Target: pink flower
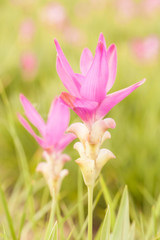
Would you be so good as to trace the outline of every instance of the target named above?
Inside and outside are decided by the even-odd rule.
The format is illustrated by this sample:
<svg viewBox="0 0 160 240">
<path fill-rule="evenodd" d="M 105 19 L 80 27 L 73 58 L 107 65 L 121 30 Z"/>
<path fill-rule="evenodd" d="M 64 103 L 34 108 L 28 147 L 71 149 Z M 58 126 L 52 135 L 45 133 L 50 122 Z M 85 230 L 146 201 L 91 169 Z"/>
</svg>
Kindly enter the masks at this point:
<svg viewBox="0 0 160 240">
<path fill-rule="evenodd" d="M 24 53 L 21 57 L 20 61 L 22 73 L 25 79 L 33 79 L 35 76 L 37 72 L 38 62 L 37 64 L 37 59 L 36 55 L 31 52 L 26 52 L 28 53 Z"/>
<path fill-rule="evenodd" d="M 117 67 L 117 55 L 116 46 L 113 44 L 107 49 L 105 40 L 102 32 L 99 37 L 98 44 L 96 50 L 94 58 L 91 52 L 88 48 L 84 49 L 81 56 L 80 63 L 81 74 L 74 73 L 66 58 L 63 53 L 56 39 L 55 43 L 57 51 L 57 70 L 58 74 L 64 85 L 70 93 L 62 93 L 61 98 L 63 102 L 75 111 L 84 122 L 90 124 L 102 118 L 117 104 L 130 94 L 131 92 L 144 83 L 145 79 L 129 87 L 113 93 L 112 94 L 108 94 L 114 83 L 116 75 Z"/>
<path fill-rule="evenodd" d="M 131 48 L 134 54 L 139 61 L 147 62 L 151 61 L 157 57 L 159 52 L 160 46 L 160 39 L 156 36 L 149 36 L 144 39 L 137 39 L 132 42 L 132 48 Z"/>
<path fill-rule="evenodd" d="M 31 20 L 33 19 L 27 19 L 23 21 L 20 27 L 20 33 L 19 31 L 20 38 L 24 41 L 30 42 L 32 39 L 35 32 L 35 26 L 33 21 Z"/>
<path fill-rule="evenodd" d="M 135 15 L 136 11 L 136 6 L 134 1 L 132 0 L 120 0 L 116 1 L 116 7 L 121 15 L 122 18 L 130 19 L 131 18 Z M 119 17 L 118 19 L 120 19 Z"/>
<path fill-rule="evenodd" d="M 145 0 L 142 2 L 142 6 L 146 13 L 150 14 L 158 9 L 160 9 L 160 0 Z"/>
<path fill-rule="evenodd" d="M 65 25 L 67 20 L 67 16 L 65 8 L 61 4 L 57 3 L 49 3 L 49 4 L 45 6 L 45 7 L 42 11 L 41 16 L 42 20 L 50 26 L 64 27 L 62 26 Z"/>
<path fill-rule="evenodd" d="M 49 113 L 47 123 L 44 122 L 44 121 L 29 101 L 25 96 L 21 94 L 20 96 L 20 100 L 25 112 L 25 114 L 32 125 L 34 125 L 40 133 L 41 137 L 38 136 L 33 130 L 27 121 L 19 114 L 18 115 L 19 120 L 21 123 L 26 129 L 36 140 L 42 148 L 50 153 L 55 152 L 60 152 L 76 137 L 72 134 L 65 134 L 65 131 L 68 126 L 70 117 L 69 111 L 68 107 L 63 104 L 59 98 L 56 98 L 52 103 Z"/>
</svg>

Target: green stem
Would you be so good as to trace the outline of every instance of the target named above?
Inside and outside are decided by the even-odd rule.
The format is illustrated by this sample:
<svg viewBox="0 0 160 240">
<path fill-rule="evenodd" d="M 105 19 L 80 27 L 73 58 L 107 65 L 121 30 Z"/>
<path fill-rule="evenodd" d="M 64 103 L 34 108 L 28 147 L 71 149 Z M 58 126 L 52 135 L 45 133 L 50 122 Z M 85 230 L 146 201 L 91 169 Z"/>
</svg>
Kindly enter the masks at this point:
<svg viewBox="0 0 160 240">
<path fill-rule="evenodd" d="M 93 203 L 93 186 L 88 186 L 88 240 L 92 240 L 92 228 L 93 216 L 92 212 L 93 206 L 92 207 Z"/>
<path fill-rule="evenodd" d="M 52 203 L 50 216 L 49 221 L 46 232 L 45 237 L 44 239 L 47 240 L 50 238 L 50 234 L 54 225 L 55 210 L 56 208 L 56 198 L 54 197 L 52 197 Z"/>
<path fill-rule="evenodd" d="M 6 216 L 9 227 L 10 232 L 13 240 L 17 240 L 15 232 L 13 225 L 13 223 L 8 207 L 6 198 L 4 193 L 1 187 L 1 184 L 0 186 L 0 197 L 2 201 L 3 206 L 5 211 Z"/>
<path fill-rule="evenodd" d="M 84 214 L 83 199 L 83 182 L 82 175 L 80 169 L 78 171 L 78 214 L 80 226 L 80 230 L 84 222 Z"/>
</svg>

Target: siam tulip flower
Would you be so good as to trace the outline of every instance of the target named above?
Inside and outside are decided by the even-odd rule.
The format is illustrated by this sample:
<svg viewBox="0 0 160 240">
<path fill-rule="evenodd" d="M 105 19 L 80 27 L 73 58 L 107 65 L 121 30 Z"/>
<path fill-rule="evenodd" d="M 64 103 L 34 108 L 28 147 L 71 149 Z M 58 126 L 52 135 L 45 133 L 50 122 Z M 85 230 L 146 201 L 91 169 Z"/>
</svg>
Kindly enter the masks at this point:
<svg viewBox="0 0 160 240">
<path fill-rule="evenodd" d="M 159 52 L 160 46 L 160 39 L 156 36 L 149 36 L 143 39 L 136 39 L 132 42 L 131 47 L 133 53 L 137 59 L 138 61 L 143 62 L 150 62 L 155 59 L 157 58 Z"/>
<path fill-rule="evenodd" d="M 108 128 L 115 128 L 115 120 L 106 118 L 107 119 L 102 120 L 103 118 L 112 108 L 126 97 L 139 86 L 143 84 L 145 80 L 143 80 L 126 88 L 110 94 L 108 94 L 114 83 L 117 69 L 117 52 L 116 47 L 113 43 L 108 49 L 103 35 L 101 32 L 98 42 L 94 58 L 88 47 L 84 49 L 81 56 L 80 63 L 81 74 L 74 73 L 56 39 L 55 42 L 57 53 L 57 71 L 59 76 L 69 93 L 64 92 L 61 94 L 61 98 L 65 104 L 75 111 L 79 117 L 83 120 L 84 124 L 80 123 L 76 123 L 70 126 L 68 130 L 76 135 L 80 139 L 80 143 L 75 146 L 81 157 L 77 162 L 80 165 L 83 175 L 90 173 L 90 177 L 84 176 L 85 183 L 88 185 L 93 184 L 103 166 L 110 158 L 114 158 L 114 154 L 108 151 L 100 151 L 100 147 L 103 141 L 109 138 L 108 132 Z M 92 160 L 92 164 L 86 164 Z M 101 167 L 98 166 L 100 162 Z"/>
<path fill-rule="evenodd" d="M 38 64 L 37 58 L 35 54 L 31 52 L 27 52 L 23 54 L 20 59 L 20 62 L 22 74 L 25 80 L 31 80 L 35 77 L 37 72 Z"/>
<path fill-rule="evenodd" d="M 20 96 L 20 100 L 24 109 L 26 116 L 31 123 L 40 133 L 41 137 L 37 135 L 27 121 L 19 114 L 18 117 L 20 122 L 26 129 L 35 139 L 38 143 L 44 150 L 43 156 L 46 161 L 39 164 L 37 168 L 38 171 L 42 172 L 49 186 L 50 191 L 52 196 L 58 193 L 61 183 L 62 179 L 66 176 L 68 171 L 65 169 L 62 170 L 64 163 L 71 158 L 67 155 L 62 153 L 63 149 L 76 137 L 72 134 L 65 134 L 66 129 L 68 126 L 70 116 L 68 107 L 63 104 L 59 98 L 56 98 L 52 103 L 49 113 L 47 122 L 46 124 L 39 114 L 25 96 L 21 94 Z"/>
<path fill-rule="evenodd" d="M 76 160 L 77 163 L 80 167 L 83 177 L 85 183 L 88 188 L 88 240 L 92 240 L 92 210 L 93 192 L 95 180 L 97 179 L 103 167 L 111 158 L 115 158 L 114 154 L 108 149 L 100 148 L 103 142 L 111 137 L 110 133 L 108 131 L 109 128 L 115 128 L 115 123 L 113 119 L 109 118 L 103 119 L 104 116 L 117 104 L 138 87 L 143 84 L 145 80 L 143 80 L 126 88 L 110 94 L 108 94 L 114 83 L 117 69 L 117 54 L 116 47 L 113 43 L 108 49 L 103 35 L 101 32 L 98 42 L 94 58 L 89 48 L 85 48 L 82 53 L 80 61 L 80 66 L 81 74 L 74 73 L 65 56 L 57 40 L 55 40 L 55 43 L 57 51 L 57 71 L 59 76 L 69 93 L 64 92 L 61 94 L 61 98 L 65 104 L 75 111 L 83 121 L 85 123 L 74 123 L 68 128 L 68 132 L 74 133 L 78 137 L 80 141 L 75 144 L 74 148 L 79 152 L 80 158 Z"/>
<path fill-rule="evenodd" d="M 103 35 L 101 32 L 98 42 L 94 58 L 89 48 L 84 49 L 81 56 L 80 63 L 81 74 L 74 73 L 56 39 L 55 43 L 57 51 L 57 70 L 58 74 L 64 85 L 70 93 L 62 93 L 61 98 L 65 104 L 75 111 L 79 116 L 87 125 L 91 125 L 98 120 L 103 118 L 112 108 L 126 97 L 133 91 L 138 87 L 143 84 L 145 80 L 143 80 L 126 88 L 110 94 L 108 94 L 114 83 L 116 75 L 117 67 L 117 53 L 116 46 L 113 44 L 107 49 L 105 40 Z"/>
</svg>

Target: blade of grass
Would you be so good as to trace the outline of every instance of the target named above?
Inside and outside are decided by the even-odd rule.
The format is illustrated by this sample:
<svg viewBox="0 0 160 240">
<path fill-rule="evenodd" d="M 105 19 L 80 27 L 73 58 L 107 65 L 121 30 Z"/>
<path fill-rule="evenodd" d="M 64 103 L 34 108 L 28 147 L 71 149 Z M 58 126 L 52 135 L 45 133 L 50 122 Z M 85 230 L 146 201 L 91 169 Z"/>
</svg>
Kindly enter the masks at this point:
<svg viewBox="0 0 160 240">
<path fill-rule="evenodd" d="M 114 240 L 124 240 L 124 239 L 128 240 L 129 234 L 129 229 L 130 225 L 129 218 L 129 205 L 128 194 L 127 187 L 125 187 L 120 204 L 120 205 L 117 218 L 116 219 L 115 225 L 113 230 L 112 237 L 111 239 Z"/>
<path fill-rule="evenodd" d="M 73 219 L 72 221 L 72 217 L 68 218 L 67 222 L 71 230 L 72 229 L 74 225 Z M 68 213 L 68 211 L 67 207 L 64 203 L 62 204 L 61 205 L 61 209 L 63 210 L 64 216 Z M 75 240 L 76 238 L 76 237 L 78 234 L 78 232 L 76 228 L 74 226 L 74 229 L 72 230 L 72 234 L 74 238 Z"/>
<path fill-rule="evenodd" d="M 134 240 L 135 238 L 135 223 L 133 222 L 130 228 L 130 231 L 129 240 Z"/>
<path fill-rule="evenodd" d="M 58 204 L 56 206 L 56 215 L 58 220 L 60 235 L 60 239 L 63 240 L 64 240 L 64 234 L 63 225 L 64 225 L 62 221 L 63 217 L 62 219 L 60 208 Z"/>
<path fill-rule="evenodd" d="M 44 239 L 47 240 L 49 239 L 50 233 L 53 227 L 54 219 L 55 215 L 56 203 L 56 201 L 54 197 L 52 199 L 52 203 L 50 216 L 49 221 L 46 232 L 45 237 Z"/>
<path fill-rule="evenodd" d="M 100 240 L 109 240 L 110 238 L 110 213 L 109 206 L 105 216 L 102 227 Z"/>
<path fill-rule="evenodd" d="M 80 227 L 79 225 L 80 228 L 83 224 L 84 222 L 84 213 L 83 200 L 82 202 L 83 196 L 83 180 L 81 172 L 79 168 L 78 169 L 78 211 L 79 223 Z"/>
<path fill-rule="evenodd" d="M 68 219 L 73 212 L 77 210 L 78 206 L 78 203 L 77 203 L 73 206 L 74 207 L 70 209 L 66 215 L 65 217 L 64 215 L 62 222 L 63 220 L 63 223 Z M 88 194 L 86 193 L 82 196 L 84 197 L 80 200 L 84 202 L 85 200 L 86 199 L 87 199 Z M 95 188 L 96 187 L 98 183 L 98 179 L 95 184 Z"/>
<path fill-rule="evenodd" d="M 46 240 L 58 240 L 58 225 L 56 221 L 50 232 L 49 238 Z"/>
<path fill-rule="evenodd" d="M 6 109 L 6 113 L 8 121 L 8 125 L 11 136 L 12 136 L 13 142 L 14 143 L 18 158 L 19 167 L 20 171 L 22 171 L 24 179 L 25 186 L 28 191 L 29 194 L 27 199 L 29 204 L 30 212 L 32 220 L 33 220 L 34 210 L 34 202 L 32 194 L 32 183 L 28 165 L 26 156 L 25 155 L 24 150 L 20 141 L 17 135 L 15 126 L 13 116 L 12 110 L 8 99 L 4 88 L 2 82 L 0 78 L 0 93 L 4 104 Z"/>
<path fill-rule="evenodd" d="M 108 189 L 102 176 L 103 175 L 100 175 L 100 179 L 99 177 L 101 187 L 102 189 L 103 195 L 106 202 L 107 203 L 105 204 L 110 206 L 111 220 L 111 224 L 112 228 L 115 222 L 115 212 L 112 199 L 111 197 Z"/>
<path fill-rule="evenodd" d="M 21 217 L 20 224 L 19 232 L 18 236 L 18 240 L 22 239 L 21 238 L 21 235 L 22 231 L 25 221 L 26 216 L 26 212 L 24 211 Z"/>
<path fill-rule="evenodd" d="M 74 226 L 68 237 L 67 236 L 67 240 L 70 240 L 71 238 L 75 227 Z"/>
<path fill-rule="evenodd" d="M 51 209 L 51 202 L 48 203 L 34 215 L 34 219 L 36 223 L 37 222 Z M 25 234 L 26 236 L 28 231 L 29 232 L 32 227 L 32 222 L 28 222 L 23 229 L 24 236 Z"/>
<path fill-rule="evenodd" d="M 13 240 L 17 240 L 15 232 L 13 225 L 13 222 L 10 214 L 9 211 L 7 203 L 5 196 L 5 195 L 2 189 L 1 184 L 0 185 L 0 195 L 1 199 L 5 212 L 5 213 L 7 220 L 10 232 Z"/>
</svg>

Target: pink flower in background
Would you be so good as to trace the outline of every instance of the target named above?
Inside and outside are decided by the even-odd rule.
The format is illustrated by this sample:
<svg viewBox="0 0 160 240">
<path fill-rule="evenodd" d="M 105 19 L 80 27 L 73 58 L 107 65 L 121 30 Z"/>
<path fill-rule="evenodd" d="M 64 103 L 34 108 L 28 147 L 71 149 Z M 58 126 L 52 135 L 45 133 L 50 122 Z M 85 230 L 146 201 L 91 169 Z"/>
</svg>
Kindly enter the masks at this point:
<svg viewBox="0 0 160 240">
<path fill-rule="evenodd" d="M 25 114 L 33 126 L 35 126 L 39 132 L 41 136 L 40 138 L 33 130 L 27 121 L 19 114 L 18 115 L 19 120 L 21 123 L 26 129 L 36 140 L 43 149 L 50 153 L 54 152 L 60 152 L 75 138 L 73 134 L 65 134 L 66 128 L 67 128 L 69 123 L 70 115 L 68 107 L 63 104 L 59 98 L 56 98 L 53 102 L 50 109 L 47 122 L 45 123 L 44 121 L 29 101 L 25 96 L 21 94 L 20 96 L 20 100 L 25 112 Z"/>
<path fill-rule="evenodd" d="M 82 32 L 79 31 L 79 29 L 73 27 L 68 25 L 68 26 L 65 27 L 63 31 L 63 34 L 65 39 L 68 43 L 76 45 L 80 45 L 85 42 L 85 37 L 82 33 Z"/>
<path fill-rule="evenodd" d="M 142 3 L 143 10 L 147 13 L 150 14 L 153 12 L 154 12 L 158 9 L 160 9 L 160 0 L 144 0 Z"/>
<path fill-rule="evenodd" d="M 37 60 L 37 58 L 35 54 L 31 52 L 26 52 L 28 53 L 25 53 L 21 56 L 20 63 L 23 76 L 26 79 L 33 79 L 35 76 L 37 72 L 38 65 Z"/>
<path fill-rule="evenodd" d="M 51 28 L 51 30 L 55 29 L 55 27 L 57 31 L 61 32 L 65 40 L 66 41 L 72 44 L 78 45 L 83 43 L 84 41 L 84 36 L 81 31 L 77 28 L 73 27 L 67 15 L 66 10 L 64 6 L 57 2 L 54 3 L 50 3 L 43 8 L 41 14 L 41 18 L 44 23 Z"/>
<path fill-rule="evenodd" d="M 132 0 L 117 0 L 116 3 L 116 7 L 122 18 L 126 18 L 128 19 L 132 18 L 135 14 L 136 13 L 136 9 L 135 2 Z"/>
<path fill-rule="evenodd" d="M 60 4 L 58 3 L 50 3 L 45 7 L 43 8 L 45 9 L 43 9 L 41 14 L 42 20 L 50 26 L 52 26 L 63 27 L 63 26 L 65 23 L 67 19 L 67 16 L 65 8 Z"/>
<path fill-rule="evenodd" d="M 98 42 L 94 58 L 89 48 L 84 49 L 81 56 L 80 63 L 81 74 L 74 73 L 66 58 L 63 53 L 56 39 L 55 43 L 57 51 L 57 70 L 58 74 L 64 85 L 70 93 L 63 92 L 61 95 L 63 102 L 75 111 L 84 122 L 91 124 L 96 121 L 104 117 L 112 108 L 126 97 L 133 91 L 138 87 L 143 84 L 145 80 L 143 80 L 129 87 L 113 93 L 112 94 L 108 94 L 114 83 L 116 75 L 117 67 L 117 53 L 116 46 L 113 44 L 107 49 L 105 40 L 103 35 L 101 32 Z"/>
<path fill-rule="evenodd" d="M 28 19 L 24 20 L 21 24 L 19 34 L 21 40 L 23 41 L 30 42 L 33 38 L 35 31 L 35 27 L 34 23 L 32 19 Z"/>
<path fill-rule="evenodd" d="M 144 39 L 137 39 L 132 42 L 131 48 L 134 55 L 136 56 L 137 60 L 144 62 L 149 62 L 153 60 L 158 56 L 160 48 L 160 39 L 156 36 L 149 36 Z"/>
</svg>

